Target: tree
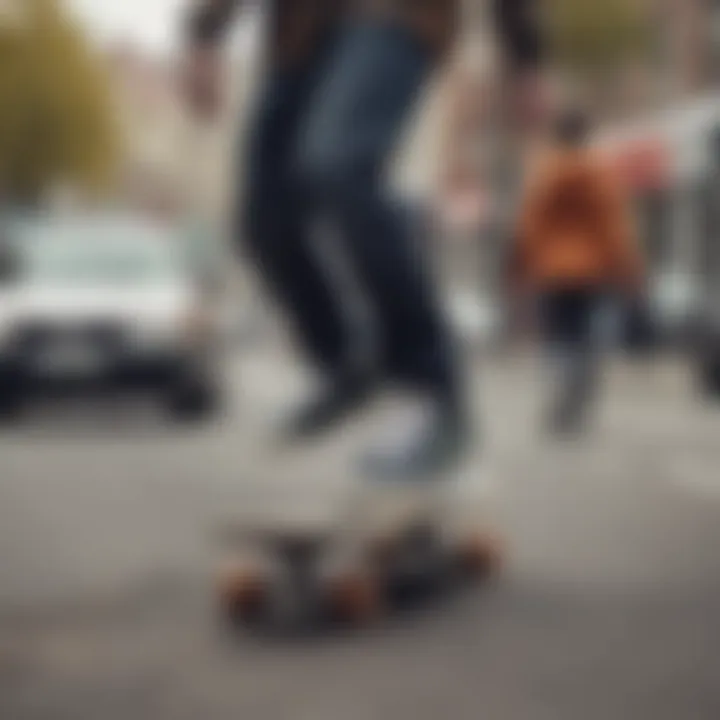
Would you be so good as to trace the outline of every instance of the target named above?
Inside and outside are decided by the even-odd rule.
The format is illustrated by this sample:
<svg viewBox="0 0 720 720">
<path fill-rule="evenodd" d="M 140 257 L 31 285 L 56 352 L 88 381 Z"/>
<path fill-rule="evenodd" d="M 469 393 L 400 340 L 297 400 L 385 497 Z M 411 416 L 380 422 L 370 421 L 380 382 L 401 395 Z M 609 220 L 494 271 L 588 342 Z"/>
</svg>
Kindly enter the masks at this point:
<svg viewBox="0 0 720 720">
<path fill-rule="evenodd" d="M 583 78 L 607 78 L 630 63 L 648 55 L 652 45 L 651 18 L 641 0 L 544 0 L 544 21 L 554 59 L 573 75 Z"/>
<path fill-rule="evenodd" d="M 58 0 L 3 0 L 16 3 L 22 8 L 13 23 L 0 23 L 0 175 L 0 193 L 12 201 L 37 203 L 45 192 L 57 183 L 70 182 L 93 192 L 102 190 L 111 180 L 118 146 L 108 83 L 99 60 L 94 56 L 78 28 L 63 13 Z"/>
<path fill-rule="evenodd" d="M 651 59 L 657 46 L 650 6 L 641 0 L 542 0 L 543 20 L 552 59 L 569 80 L 577 83 L 591 94 L 587 99 L 601 114 L 613 106 L 618 93 L 618 79 L 629 79 L 628 70 L 638 68 Z"/>
<path fill-rule="evenodd" d="M 635 59 L 648 50 L 650 38 L 650 20 L 641 3 L 636 0 L 546 0 L 546 22 L 554 55 L 561 63 L 578 72 L 594 72 L 616 69 L 631 60 Z"/>
</svg>

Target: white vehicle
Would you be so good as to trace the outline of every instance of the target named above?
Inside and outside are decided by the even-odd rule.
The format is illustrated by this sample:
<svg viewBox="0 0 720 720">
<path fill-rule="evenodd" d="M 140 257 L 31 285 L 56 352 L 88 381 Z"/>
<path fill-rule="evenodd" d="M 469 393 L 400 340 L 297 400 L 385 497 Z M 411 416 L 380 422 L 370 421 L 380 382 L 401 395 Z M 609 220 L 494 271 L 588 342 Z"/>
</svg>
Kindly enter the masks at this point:
<svg viewBox="0 0 720 720">
<path fill-rule="evenodd" d="M 718 193 L 718 145 L 715 138 L 720 130 L 720 97 L 712 94 L 623 127 L 620 131 L 606 134 L 601 138 L 601 145 L 631 165 L 639 147 L 647 165 L 650 152 L 651 182 L 658 188 L 649 194 L 653 201 L 642 215 L 650 275 L 649 279 L 650 301 L 655 323 L 662 337 L 685 337 L 690 322 L 708 299 L 706 284 L 720 280 L 708 265 L 707 257 L 714 254 L 713 247 L 716 242 L 713 231 L 706 226 L 708 208 L 717 204 L 711 195 Z"/>
<path fill-rule="evenodd" d="M 141 386 L 154 389 L 174 417 L 198 418 L 213 412 L 219 397 L 218 376 L 221 327 L 217 298 L 204 285 L 196 264 L 191 263 L 179 233 L 146 222 L 118 217 L 75 219 L 26 218 L 0 224 L 2 256 L 0 284 L 0 412 L 7 416 L 16 413 L 29 395 L 56 389 L 96 388 Z"/>
</svg>

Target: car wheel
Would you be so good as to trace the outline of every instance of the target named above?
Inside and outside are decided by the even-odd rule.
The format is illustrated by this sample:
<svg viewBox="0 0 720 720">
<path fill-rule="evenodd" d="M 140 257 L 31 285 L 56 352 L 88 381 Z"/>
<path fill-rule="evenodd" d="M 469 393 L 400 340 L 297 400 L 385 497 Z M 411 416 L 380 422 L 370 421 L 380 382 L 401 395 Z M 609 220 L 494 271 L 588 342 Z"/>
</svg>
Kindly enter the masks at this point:
<svg viewBox="0 0 720 720">
<path fill-rule="evenodd" d="M 190 422 L 202 421 L 211 418 L 218 412 L 220 404 L 220 394 L 218 389 L 211 381 L 197 379 L 179 383 L 171 388 L 167 402 L 171 418 L 177 421 Z"/>
<path fill-rule="evenodd" d="M 23 405 L 23 395 L 17 379 L 3 376 L 0 376 L 0 423 L 5 423 L 17 419 L 21 413 Z"/>
<path fill-rule="evenodd" d="M 715 358 L 706 360 L 700 367 L 699 377 L 701 392 L 706 397 L 720 400 L 720 356 Z"/>
</svg>

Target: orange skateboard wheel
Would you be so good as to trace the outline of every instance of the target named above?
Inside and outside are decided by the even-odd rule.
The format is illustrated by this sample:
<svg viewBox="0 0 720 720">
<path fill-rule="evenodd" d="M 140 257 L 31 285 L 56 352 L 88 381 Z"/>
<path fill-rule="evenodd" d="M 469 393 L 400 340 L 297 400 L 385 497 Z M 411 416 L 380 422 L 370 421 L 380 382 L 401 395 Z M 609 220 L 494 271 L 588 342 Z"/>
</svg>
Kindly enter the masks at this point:
<svg viewBox="0 0 720 720">
<path fill-rule="evenodd" d="M 223 609 L 232 616 L 248 616 L 262 609 L 268 600 L 269 592 L 269 584 L 266 577 L 254 568 L 233 568 L 222 571 L 218 579 L 218 596 Z"/>
<path fill-rule="evenodd" d="M 360 572 L 356 574 L 348 574 L 328 581 L 327 598 L 330 612 L 336 619 L 354 624 L 366 624 L 379 615 L 381 604 L 381 595 L 378 583 L 370 574 Z"/>
<path fill-rule="evenodd" d="M 463 568 L 474 575 L 487 576 L 497 573 L 501 568 L 504 556 L 504 545 L 499 536 L 489 533 L 477 532 L 465 539 L 460 545 L 458 549 L 459 558 Z"/>
</svg>

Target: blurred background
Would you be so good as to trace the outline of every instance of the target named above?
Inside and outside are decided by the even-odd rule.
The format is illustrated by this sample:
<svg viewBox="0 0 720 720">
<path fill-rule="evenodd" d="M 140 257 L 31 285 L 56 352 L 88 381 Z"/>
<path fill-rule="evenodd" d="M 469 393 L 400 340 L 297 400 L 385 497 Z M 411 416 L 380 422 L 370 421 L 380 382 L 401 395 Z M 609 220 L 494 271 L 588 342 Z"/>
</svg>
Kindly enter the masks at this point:
<svg viewBox="0 0 720 720">
<path fill-rule="evenodd" d="M 58 210 L 90 204 L 180 213 L 195 210 L 221 234 L 226 229 L 231 199 L 237 196 L 236 166 L 243 149 L 242 129 L 260 64 L 263 12 L 255 6 L 245 11 L 230 45 L 228 80 L 229 101 L 215 126 L 198 131 L 184 112 L 177 67 L 181 49 L 177 18 L 183 3 L 159 2 L 149 10 L 129 3 L 126 9 L 98 9 L 97 3 L 23 3 L 21 11 L 7 0 L 3 28 L 3 194 L 6 204 L 19 203 Z M 562 97 L 581 101 L 591 109 L 611 157 L 631 185 L 655 282 L 662 324 L 674 324 L 688 311 L 700 279 L 709 271 L 713 217 L 712 181 L 716 175 L 717 143 L 718 11 L 713 2 L 612 2 L 601 8 L 557 0 L 542 3 L 554 58 L 547 89 L 557 104 Z M 401 187 L 435 205 L 444 227 L 443 255 L 460 254 L 470 288 L 457 278 L 457 307 L 474 308 L 464 296 L 487 293 L 504 241 L 487 232 L 505 193 L 502 167 L 513 163 L 503 148 L 500 75 L 486 4 L 476 3 L 467 5 L 461 39 L 453 61 L 441 72 L 418 117 L 396 169 Z M 483 298 L 475 320 L 495 313 L 490 298 Z"/>
<path fill-rule="evenodd" d="M 207 533 L 221 511 L 244 506 L 272 480 L 276 503 L 290 502 L 307 487 L 308 501 L 344 483 L 346 454 L 337 448 L 299 477 L 277 471 L 257 447 L 258 427 L 302 382 L 301 371 L 272 308 L 257 290 L 253 273 L 233 254 L 230 218 L 239 193 L 244 130 L 261 64 L 263 9 L 249 2 L 227 47 L 229 101 L 217 121 L 200 126 L 186 113 L 179 83 L 181 0 L 0 0 L 0 240 L 30 269 L 20 286 L 0 258 L 0 341 L 17 334 L 49 390 L 20 397 L 15 376 L 0 365 L 0 718 L 228 717 L 431 718 L 439 716 L 509 718 L 716 718 L 720 701 L 717 609 L 720 605 L 720 244 L 720 1 L 701 0 L 538 0 L 552 53 L 544 90 L 548 103 L 583 102 L 598 129 L 597 143 L 629 190 L 648 272 L 647 301 L 636 317 L 616 316 L 596 428 L 583 439 L 560 448 L 537 434 L 537 415 L 547 389 L 534 357 L 532 331 L 517 339 L 503 278 L 522 173 L 534 145 L 506 121 L 502 75 L 486 2 L 467 0 L 457 50 L 432 83 L 392 170 L 398 192 L 430 209 L 432 249 L 448 309 L 465 343 L 485 437 L 467 472 L 490 484 L 489 513 L 509 539 L 508 569 L 495 588 L 440 604 L 367 635 L 316 646 L 265 647 L 242 638 L 229 645 L 214 616 L 208 571 L 216 553 Z M 153 393 L 95 392 L 65 398 L 71 380 L 110 362 Z M 59 327 L 81 320 L 83 342 L 52 344 Z M 100 234 L 111 241 L 89 252 Z"/>
</svg>

